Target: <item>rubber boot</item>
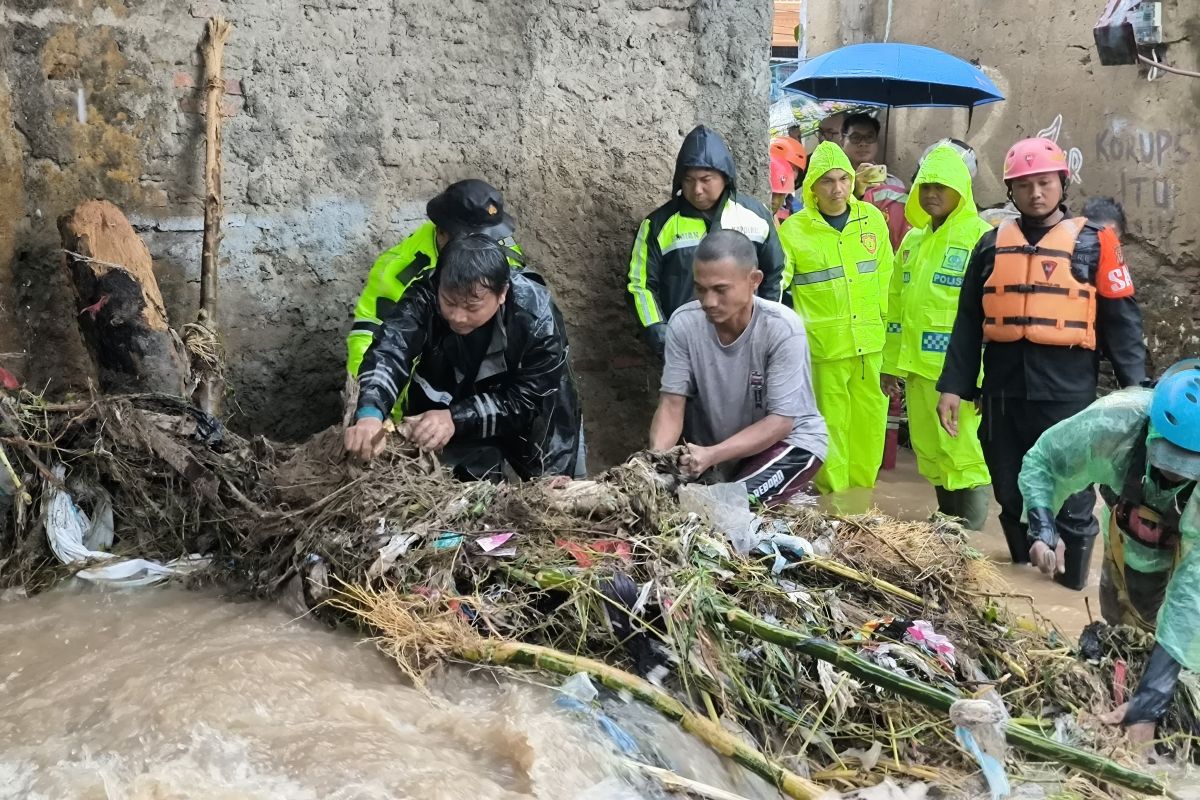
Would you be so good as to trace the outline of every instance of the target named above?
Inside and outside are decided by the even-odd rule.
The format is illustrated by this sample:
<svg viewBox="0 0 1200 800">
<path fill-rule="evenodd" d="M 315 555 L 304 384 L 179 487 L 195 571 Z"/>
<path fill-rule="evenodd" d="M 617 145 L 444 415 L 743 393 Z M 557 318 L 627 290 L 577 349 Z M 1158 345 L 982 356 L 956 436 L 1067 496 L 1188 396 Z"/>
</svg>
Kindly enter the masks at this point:
<svg viewBox="0 0 1200 800">
<path fill-rule="evenodd" d="M 1024 524 L 1007 522 L 1004 517 L 1001 517 L 1001 525 L 1012 561 L 1016 564 L 1028 564 L 1030 546 L 1027 540 L 1027 532 Z"/>
<path fill-rule="evenodd" d="M 966 521 L 966 529 L 974 531 L 982 531 L 988 517 L 990 506 L 990 499 L 992 492 L 990 484 L 957 491 L 958 499 L 958 515 Z"/>
<path fill-rule="evenodd" d="M 947 517 L 954 518 L 958 518 L 959 514 L 956 493 L 941 486 L 934 486 L 938 506 L 937 511 Z"/>
<path fill-rule="evenodd" d="M 1080 537 L 1074 536 L 1063 536 L 1063 542 L 1065 546 L 1064 561 L 1065 572 L 1055 576 L 1055 580 L 1063 586 L 1078 591 L 1086 587 L 1089 575 L 1091 559 L 1097 536 Z"/>
</svg>

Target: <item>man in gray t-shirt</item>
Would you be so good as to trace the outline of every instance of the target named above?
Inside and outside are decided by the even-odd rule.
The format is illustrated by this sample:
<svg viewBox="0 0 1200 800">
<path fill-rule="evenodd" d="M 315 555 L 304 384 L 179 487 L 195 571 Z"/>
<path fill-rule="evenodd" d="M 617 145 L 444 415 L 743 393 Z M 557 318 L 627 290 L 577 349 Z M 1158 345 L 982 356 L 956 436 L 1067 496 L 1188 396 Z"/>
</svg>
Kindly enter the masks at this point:
<svg viewBox="0 0 1200 800">
<path fill-rule="evenodd" d="M 696 250 L 693 272 L 697 299 L 680 307 L 672 316 L 668 326 L 660 400 L 650 432 L 651 448 L 661 450 L 674 446 L 683 434 L 689 451 L 680 462 L 688 476 L 698 478 L 708 473 L 719 480 L 744 480 L 751 495 L 769 506 L 781 503 L 809 487 L 827 452 L 827 429 L 814 400 L 807 338 L 798 315 L 780 304 L 754 296 L 764 274 L 758 270 L 755 246 L 744 236 L 736 231 L 718 230 L 707 235 Z"/>
</svg>

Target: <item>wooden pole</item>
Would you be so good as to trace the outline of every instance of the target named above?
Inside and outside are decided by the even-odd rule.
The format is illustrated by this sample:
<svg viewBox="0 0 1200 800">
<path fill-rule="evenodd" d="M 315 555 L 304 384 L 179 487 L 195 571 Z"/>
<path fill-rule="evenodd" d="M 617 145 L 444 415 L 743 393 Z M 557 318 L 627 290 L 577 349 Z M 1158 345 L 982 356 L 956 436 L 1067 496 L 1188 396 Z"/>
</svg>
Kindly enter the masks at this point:
<svg viewBox="0 0 1200 800">
<path fill-rule="evenodd" d="M 223 49 L 231 31 L 231 26 L 223 17 L 214 17 L 208 21 L 206 38 L 203 50 L 205 70 L 206 104 L 205 213 L 201 271 L 200 308 L 206 315 L 211 326 L 216 328 L 218 255 L 221 233 L 220 229 L 223 210 L 221 194 L 222 165 L 221 160 L 221 103 L 224 93 L 224 82 L 221 76 L 222 72 Z"/>
<path fill-rule="evenodd" d="M 222 73 L 223 50 L 233 27 L 222 16 L 208 19 L 206 38 L 203 49 L 206 95 L 205 213 L 200 285 L 200 308 L 197 322 L 215 338 L 218 330 L 217 315 L 218 258 L 223 210 L 221 191 L 222 166 L 221 157 L 221 105 L 225 88 Z M 211 414 L 219 413 L 222 385 L 220 377 L 207 369 L 201 377 L 196 396 L 197 402 L 203 410 Z"/>
</svg>

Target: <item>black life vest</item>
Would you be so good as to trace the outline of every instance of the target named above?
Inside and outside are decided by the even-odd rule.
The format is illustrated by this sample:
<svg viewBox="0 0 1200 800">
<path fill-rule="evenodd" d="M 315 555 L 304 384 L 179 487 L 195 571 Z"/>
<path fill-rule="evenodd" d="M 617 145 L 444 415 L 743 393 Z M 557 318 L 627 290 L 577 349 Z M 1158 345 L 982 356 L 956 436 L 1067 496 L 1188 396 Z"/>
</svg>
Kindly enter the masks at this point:
<svg viewBox="0 0 1200 800">
<path fill-rule="evenodd" d="M 1149 420 L 1144 425 L 1133 451 L 1129 468 L 1119 495 L 1107 487 L 1101 487 L 1101 494 L 1112 509 L 1114 521 L 1122 532 L 1146 547 L 1163 550 L 1174 550 L 1178 545 L 1180 537 L 1180 522 L 1183 511 L 1196 485 L 1195 481 L 1190 482 L 1174 495 L 1173 500 L 1167 508 L 1156 508 L 1147 504 L 1144 499 L 1145 480 L 1149 480 L 1147 470 L 1147 445 L 1146 440 L 1149 430 Z"/>
</svg>

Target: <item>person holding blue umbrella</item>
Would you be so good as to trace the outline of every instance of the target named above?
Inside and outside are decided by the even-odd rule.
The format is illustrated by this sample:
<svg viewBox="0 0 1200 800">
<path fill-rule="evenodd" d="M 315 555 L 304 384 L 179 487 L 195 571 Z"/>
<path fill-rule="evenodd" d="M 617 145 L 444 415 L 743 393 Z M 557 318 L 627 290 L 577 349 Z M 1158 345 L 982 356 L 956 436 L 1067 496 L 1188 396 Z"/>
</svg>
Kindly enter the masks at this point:
<svg viewBox="0 0 1200 800">
<path fill-rule="evenodd" d="M 842 146 L 855 170 L 855 195 L 882 211 L 887 221 L 893 250 L 898 249 L 910 227 L 906 217 L 905 208 L 909 197 L 907 189 L 901 179 L 887 172 L 886 165 L 878 164 L 880 124 L 877 119 L 867 113 L 854 113 L 845 118 Z"/>
</svg>

